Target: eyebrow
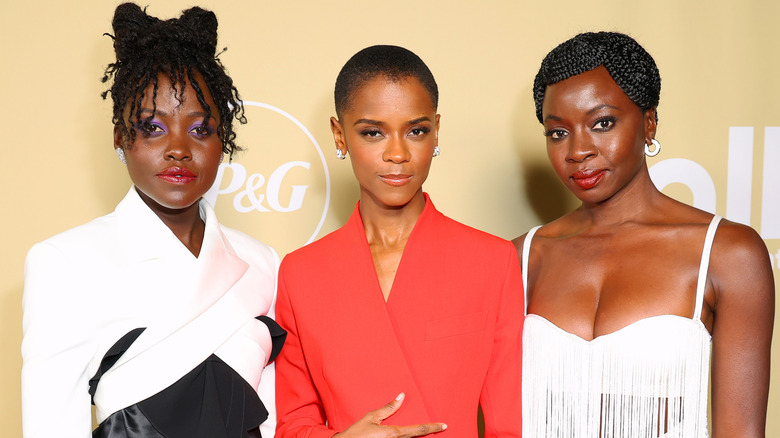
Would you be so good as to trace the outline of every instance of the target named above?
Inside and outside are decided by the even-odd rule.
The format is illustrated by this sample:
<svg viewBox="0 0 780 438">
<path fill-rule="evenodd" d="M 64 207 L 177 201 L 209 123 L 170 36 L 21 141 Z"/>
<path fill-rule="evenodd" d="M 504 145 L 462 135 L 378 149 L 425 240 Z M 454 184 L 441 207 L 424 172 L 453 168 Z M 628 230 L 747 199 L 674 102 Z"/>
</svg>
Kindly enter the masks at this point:
<svg viewBox="0 0 780 438">
<path fill-rule="evenodd" d="M 372 124 L 382 126 L 386 123 L 376 120 L 363 118 L 364 119 L 359 119 L 352 125 L 355 126 L 362 123 L 367 124 Z M 419 118 L 408 121 L 406 125 L 412 125 L 426 121 L 431 121 L 430 117 L 424 116 Z"/>
<path fill-rule="evenodd" d="M 591 115 L 596 112 L 602 109 L 608 108 L 616 110 L 621 110 L 618 107 L 611 105 L 605 103 L 597 106 L 591 109 L 586 112 L 587 115 Z M 563 120 L 559 116 L 553 115 L 549 115 L 544 118 L 543 122 L 547 122 L 548 120 L 559 121 Z"/>
<path fill-rule="evenodd" d="M 155 111 L 149 108 L 141 108 L 141 114 L 145 113 L 149 113 L 165 117 L 170 115 L 166 112 L 158 109 Z M 192 111 L 186 114 L 189 117 L 206 117 L 207 113 L 204 111 Z M 212 113 L 212 118 L 214 118 Z"/>
<path fill-rule="evenodd" d="M 586 112 L 586 114 L 590 115 L 604 108 L 610 108 L 615 110 L 619 110 L 619 108 L 615 106 L 604 103 L 593 108 Z"/>
</svg>

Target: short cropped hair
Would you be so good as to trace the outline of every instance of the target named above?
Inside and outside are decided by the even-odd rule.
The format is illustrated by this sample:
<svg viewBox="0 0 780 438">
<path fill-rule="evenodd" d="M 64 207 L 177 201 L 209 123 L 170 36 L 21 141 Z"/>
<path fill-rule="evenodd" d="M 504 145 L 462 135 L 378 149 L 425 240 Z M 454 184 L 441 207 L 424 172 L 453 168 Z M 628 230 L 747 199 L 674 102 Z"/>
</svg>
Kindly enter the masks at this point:
<svg viewBox="0 0 780 438">
<path fill-rule="evenodd" d="M 243 105 L 237 90 L 218 57 L 217 50 L 217 18 L 213 12 L 196 7 L 185 10 L 180 17 L 164 20 L 151 16 L 134 3 L 123 3 L 116 8 L 112 23 L 114 35 L 108 34 L 114 41 L 116 61 L 108 65 L 102 80 L 106 82 L 113 78 L 110 88 L 101 94 L 104 100 L 110 92 L 113 103 L 113 122 L 132 143 L 135 139 L 135 130 L 129 128 L 124 115 L 127 110 L 131 120 L 141 121 L 141 105 L 146 88 L 151 84 L 154 104 L 152 118 L 156 109 L 156 98 L 158 90 L 158 74 L 163 73 L 168 75 L 180 99 L 188 81 L 191 85 L 206 115 L 204 121 L 216 113 L 219 117 L 217 134 L 223 145 L 223 152 L 231 155 L 242 148 L 236 146 L 233 119 L 246 124 Z M 199 74 L 207 87 L 217 108 L 211 108 L 204 99 L 204 93 L 197 80 Z"/>
<path fill-rule="evenodd" d="M 542 62 L 534 81 L 533 92 L 537 118 L 542 123 L 542 106 L 547 86 L 564 80 L 603 65 L 617 84 L 630 99 L 644 111 L 657 107 L 660 98 L 661 80 L 658 68 L 652 56 L 632 38 L 625 34 L 614 32 L 589 32 L 580 34 L 564 42 L 549 52 Z"/>
<path fill-rule="evenodd" d="M 349 108 L 354 91 L 368 81 L 378 76 L 383 76 L 393 81 L 398 81 L 408 77 L 413 77 L 419 80 L 430 96 L 434 108 L 438 107 L 438 88 L 433 75 L 427 66 L 417 55 L 405 48 L 389 45 L 375 45 L 361 50 L 351 57 L 342 68 L 336 80 L 334 94 L 336 113 L 340 119 L 343 112 Z"/>
</svg>

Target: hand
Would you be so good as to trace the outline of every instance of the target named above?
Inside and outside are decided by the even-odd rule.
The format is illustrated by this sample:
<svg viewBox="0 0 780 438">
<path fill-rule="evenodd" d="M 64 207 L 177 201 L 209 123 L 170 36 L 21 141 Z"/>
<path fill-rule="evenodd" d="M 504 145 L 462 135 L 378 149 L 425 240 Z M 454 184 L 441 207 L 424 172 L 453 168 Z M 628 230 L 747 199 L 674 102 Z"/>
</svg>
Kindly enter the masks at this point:
<svg viewBox="0 0 780 438">
<path fill-rule="evenodd" d="M 395 413 L 402 405 L 405 396 L 402 392 L 397 398 L 386 405 L 376 410 L 369 412 L 362 418 L 343 431 L 334 435 L 334 438 L 405 438 L 423 436 L 443 431 L 448 427 L 443 423 L 433 423 L 403 426 L 382 425 L 381 423 Z"/>
</svg>

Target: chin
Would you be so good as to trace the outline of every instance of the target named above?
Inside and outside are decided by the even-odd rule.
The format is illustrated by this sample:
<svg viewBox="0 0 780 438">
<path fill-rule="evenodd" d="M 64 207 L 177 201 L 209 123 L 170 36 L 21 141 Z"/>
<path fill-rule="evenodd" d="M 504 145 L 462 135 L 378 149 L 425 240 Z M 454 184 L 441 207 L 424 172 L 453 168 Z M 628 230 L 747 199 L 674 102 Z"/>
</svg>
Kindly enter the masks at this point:
<svg viewBox="0 0 780 438">
<path fill-rule="evenodd" d="M 605 195 L 596 193 L 581 193 L 575 197 L 584 204 L 596 205 L 604 202 L 610 200 L 612 196 Z"/>
<path fill-rule="evenodd" d="M 195 204 L 197 204 L 201 197 L 199 196 L 195 198 L 191 197 L 178 197 L 174 198 L 166 197 L 155 197 L 149 196 L 152 202 L 165 209 L 170 210 L 182 210 L 190 207 Z"/>
<path fill-rule="evenodd" d="M 387 208 L 401 208 L 409 204 L 414 198 L 414 196 L 401 195 L 400 194 L 396 195 L 373 196 L 377 203 Z"/>
</svg>

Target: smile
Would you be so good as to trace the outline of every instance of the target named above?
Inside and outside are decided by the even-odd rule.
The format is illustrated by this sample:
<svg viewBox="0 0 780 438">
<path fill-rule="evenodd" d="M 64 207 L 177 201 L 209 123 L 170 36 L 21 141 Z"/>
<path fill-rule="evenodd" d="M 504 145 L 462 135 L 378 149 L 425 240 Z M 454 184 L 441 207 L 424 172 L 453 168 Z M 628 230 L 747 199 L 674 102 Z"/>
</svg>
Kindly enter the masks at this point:
<svg viewBox="0 0 780 438">
<path fill-rule="evenodd" d="M 401 186 L 409 182 L 413 177 L 412 175 L 400 174 L 388 174 L 384 175 L 379 175 L 380 180 L 389 185 L 394 186 Z"/>
<path fill-rule="evenodd" d="M 582 170 L 584 171 L 579 171 L 572 175 L 571 179 L 581 188 L 585 191 L 594 187 L 599 183 L 606 173 L 606 171 L 602 170 Z"/>
<path fill-rule="evenodd" d="M 189 183 L 193 181 L 197 178 L 196 174 L 188 169 L 180 167 L 170 167 L 161 172 L 157 174 L 157 177 L 165 181 L 176 184 L 185 184 Z"/>
</svg>

